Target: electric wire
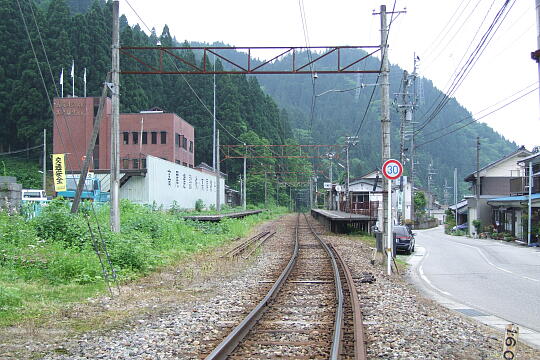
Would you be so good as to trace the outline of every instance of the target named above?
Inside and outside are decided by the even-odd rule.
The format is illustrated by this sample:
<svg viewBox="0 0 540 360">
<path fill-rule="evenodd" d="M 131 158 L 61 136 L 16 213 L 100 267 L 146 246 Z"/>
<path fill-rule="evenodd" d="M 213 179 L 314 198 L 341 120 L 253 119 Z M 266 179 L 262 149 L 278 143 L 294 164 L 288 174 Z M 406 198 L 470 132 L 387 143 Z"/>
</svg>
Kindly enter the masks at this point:
<svg viewBox="0 0 540 360">
<path fill-rule="evenodd" d="M 481 116 L 481 114 L 498 105 L 518 95 L 523 92 L 527 91 L 533 86 L 538 86 L 538 80 L 532 83 L 495 103 L 486 107 L 474 114 L 463 118 L 451 124 L 447 125 L 443 128 L 438 129 L 431 132 L 427 134 L 422 134 L 426 137 L 439 133 L 444 130 L 448 130 L 448 127 L 457 125 L 458 124 L 475 116 Z"/>
<path fill-rule="evenodd" d="M 415 149 L 422 146 L 437 140 L 445 136 L 449 135 L 470 125 L 477 122 L 482 119 L 508 106 L 530 94 L 538 90 L 540 87 L 535 87 L 535 88 L 516 98 L 495 109 L 488 113 L 461 126 L 457 128 L 440 135 L 434 138 L 417 145 L 415 145 Z M 472 116 L 468 117 L 471 118 Z"/>
<path fill-rule="evenodd" d="M 44 147 L 42 146 L 44 145 L 37 145 L 35 146 L 23 149 L 10 151 L 6 152 L 4 152 L 0 153 L 0 156 L 14 154 L 20 153 L 35 149 Z"/>
<path fill-rule="evenodd" d="M 443 97 L 432 112 L 424 116 L 424 121 L 415 132 L 416 135 L 431 122 L 442 110 L 450 100 L 465 79 L 470 73 L 501 25 L 504 20 L 515 3 L 514 0 L 510 5 L 510 0 L 506 0 L 502 7 L 498 11 L 489 27 L 484 34 L 464 65 L 461 68 Z"/>
<path fill-rule="evenodd" d="M 492 8 L 495 2 L 493 1 L 477 29 L 475 33 L 466 50 L 464 51 L 462 56 L 456 67 L 450 77 L 445 87 L 448 90 L 444 92 L 440 92 L 437 96 L 435 100 L 427 110 L 424 114 L 429 114 L 436 106 L 444 101 L 446 96 L 449 91 L 449 87 L 451 84 L 455 76 L 457 76 L 458 70 L 462 64 L 465 57 L 468 53 L 477 36 Z M 417 132 L 422 129 L 418 128 Z M 428 71 L 424 68 L 424 72 Z M 477 5 L 480 3 L 478 1 Z M 473 11 L 477 8 L 475 7 Z M 473 13 L 471 12 L 469 16 Z"/>
</svg>

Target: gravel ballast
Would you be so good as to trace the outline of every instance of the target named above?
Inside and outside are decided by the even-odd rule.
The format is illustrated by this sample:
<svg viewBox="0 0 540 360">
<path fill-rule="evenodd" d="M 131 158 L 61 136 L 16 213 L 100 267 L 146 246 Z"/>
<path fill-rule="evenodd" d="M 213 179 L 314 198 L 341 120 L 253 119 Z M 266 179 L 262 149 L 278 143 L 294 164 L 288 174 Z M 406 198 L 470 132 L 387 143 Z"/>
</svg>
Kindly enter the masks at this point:
<svg viewBox="0 0 540 360">
<path fill-rule="evenodd" d="M 291 227 L 296 217 L 291 214 L 278 221 L 262 225 L 255 232 L 272 228 L 277 232 L 255 256 L 247 260 L 223 259 L 219 256 L 235 245 L 231 243 L 204 256 L 195 257 L 178 268 L 167 269 L 142 281 L 124 286 L 121 295 L 113 299 L 105 298 L 93 299 L 60 318 L 54 319 L 28 333 L 28 329 L 23 327 L 0 329 L 0 359 L 198 359 L 209 353 L 233 327 L 237 325 L 258 301 L 263 289 L 289 258 L 293 233 Z M 370 283 L 357 283 L 357 291 L 362 304 L 369 359 L 502 359 L 503 334 L 443 307 L 426 298 L 409 283 L 404 275 L 386 276 L 384 266 L 370 264 L 372 248 L 352 238 L 326 234 L 322 238 L 334 245 L 351 269 L 354 277 L 361 278 L 366 271 L 372 273 L 377 281 Z M 519 343 L 517 359 L 540 359 L 540 351 Z M 70 321 L 95 323 L 98 330 L 77 333 L 68 325 Z M 117 320 L 111 320 L 120 313 L 124 314 Z"/>
</svg>

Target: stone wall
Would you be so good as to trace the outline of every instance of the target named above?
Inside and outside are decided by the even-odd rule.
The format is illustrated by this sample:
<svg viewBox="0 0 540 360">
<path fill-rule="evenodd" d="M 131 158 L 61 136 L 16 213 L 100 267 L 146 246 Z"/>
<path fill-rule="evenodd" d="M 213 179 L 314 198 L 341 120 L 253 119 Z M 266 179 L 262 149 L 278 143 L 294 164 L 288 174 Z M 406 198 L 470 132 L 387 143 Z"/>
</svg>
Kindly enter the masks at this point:
<svg viewBox="0 0 540 360">
<path fill-rule="evenodd" d="M 17 183 L 16 177 L 4 176 L 0 176 L 0 209 L 7 210 L 11 213 L 16 212 L 20 209 L 22 197 L 22 185 Z"/>
</svg>

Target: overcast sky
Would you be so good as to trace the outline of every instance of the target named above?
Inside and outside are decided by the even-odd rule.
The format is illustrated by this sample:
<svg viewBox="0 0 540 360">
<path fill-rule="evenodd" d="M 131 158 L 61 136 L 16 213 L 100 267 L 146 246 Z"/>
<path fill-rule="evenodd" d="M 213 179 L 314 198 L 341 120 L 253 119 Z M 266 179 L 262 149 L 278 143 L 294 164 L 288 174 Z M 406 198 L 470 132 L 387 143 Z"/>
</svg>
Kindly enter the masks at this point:
<svg viewBox="0 0 540 360">
<path fill-rule="evenodd" d="M 143 29 L 155 27 L 159 36 L 164 25 L 169 25 L 172 35 L 179 40 L 214 42 L 220 41 L 237 46 L 306 46 L 299 0 L 227 0 L 186 1 L 174 0 L 122 0 L 119 11 L 127 16 L 130 24 L 139 23 Z M 396 10 L 406 9 L 406 13 L 395 18 L 391 28 L 389 58 L 392 63 L 412 72 L 414 52 L 421 58 L 420 75 L 432 80 L 438 88 L 444 91 L 448 88 L 455 72 L 477 44 L 506 0 L 446 0 L 442 1 L 416 0 L 397 0 Z M 459 102 L 478 117 L 531 90 L 538 86 L 538 67 L 529 54 L 537 48 L 537 34 L 535 0 L 510 0 L 511 9 L 471 72 L 454 95 Z M 310 46 L 361 45 L 378 45 L 380 41 L 380 17 L 372 15 L 373 9 L 378 12 L 381 4 L 385 4 L 390 12 L 395 1 L 349 0 L 303 0 Z M 509 139 L 530 149 L 540 143 L 540 127 L 539 94 L 537 90 L 499 111 L 481 120 Z M 129 7 L 128 3 L 134 8 L 146 25 L 142 23 Z M 497 103 L 499 104 L 482 113 L 481 111 Z"/>
</svg>

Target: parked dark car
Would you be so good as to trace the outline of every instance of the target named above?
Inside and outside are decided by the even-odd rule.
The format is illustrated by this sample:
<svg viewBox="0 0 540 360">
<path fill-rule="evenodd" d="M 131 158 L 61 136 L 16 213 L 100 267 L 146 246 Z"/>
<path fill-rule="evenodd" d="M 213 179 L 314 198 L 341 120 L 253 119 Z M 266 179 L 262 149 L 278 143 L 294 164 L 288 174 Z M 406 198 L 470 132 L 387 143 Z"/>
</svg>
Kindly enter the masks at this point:
<svg viewBox="0 0 540 360">
<path fill-rule="evenodd" d="M 403 251 L 407 254 L 411 254 L 415 249 L 415 242 L 414 235 L 411 231 L 407 226 L 394 226 L 393 231 L 396 238 L 396 251 Z"/>
</svg>

